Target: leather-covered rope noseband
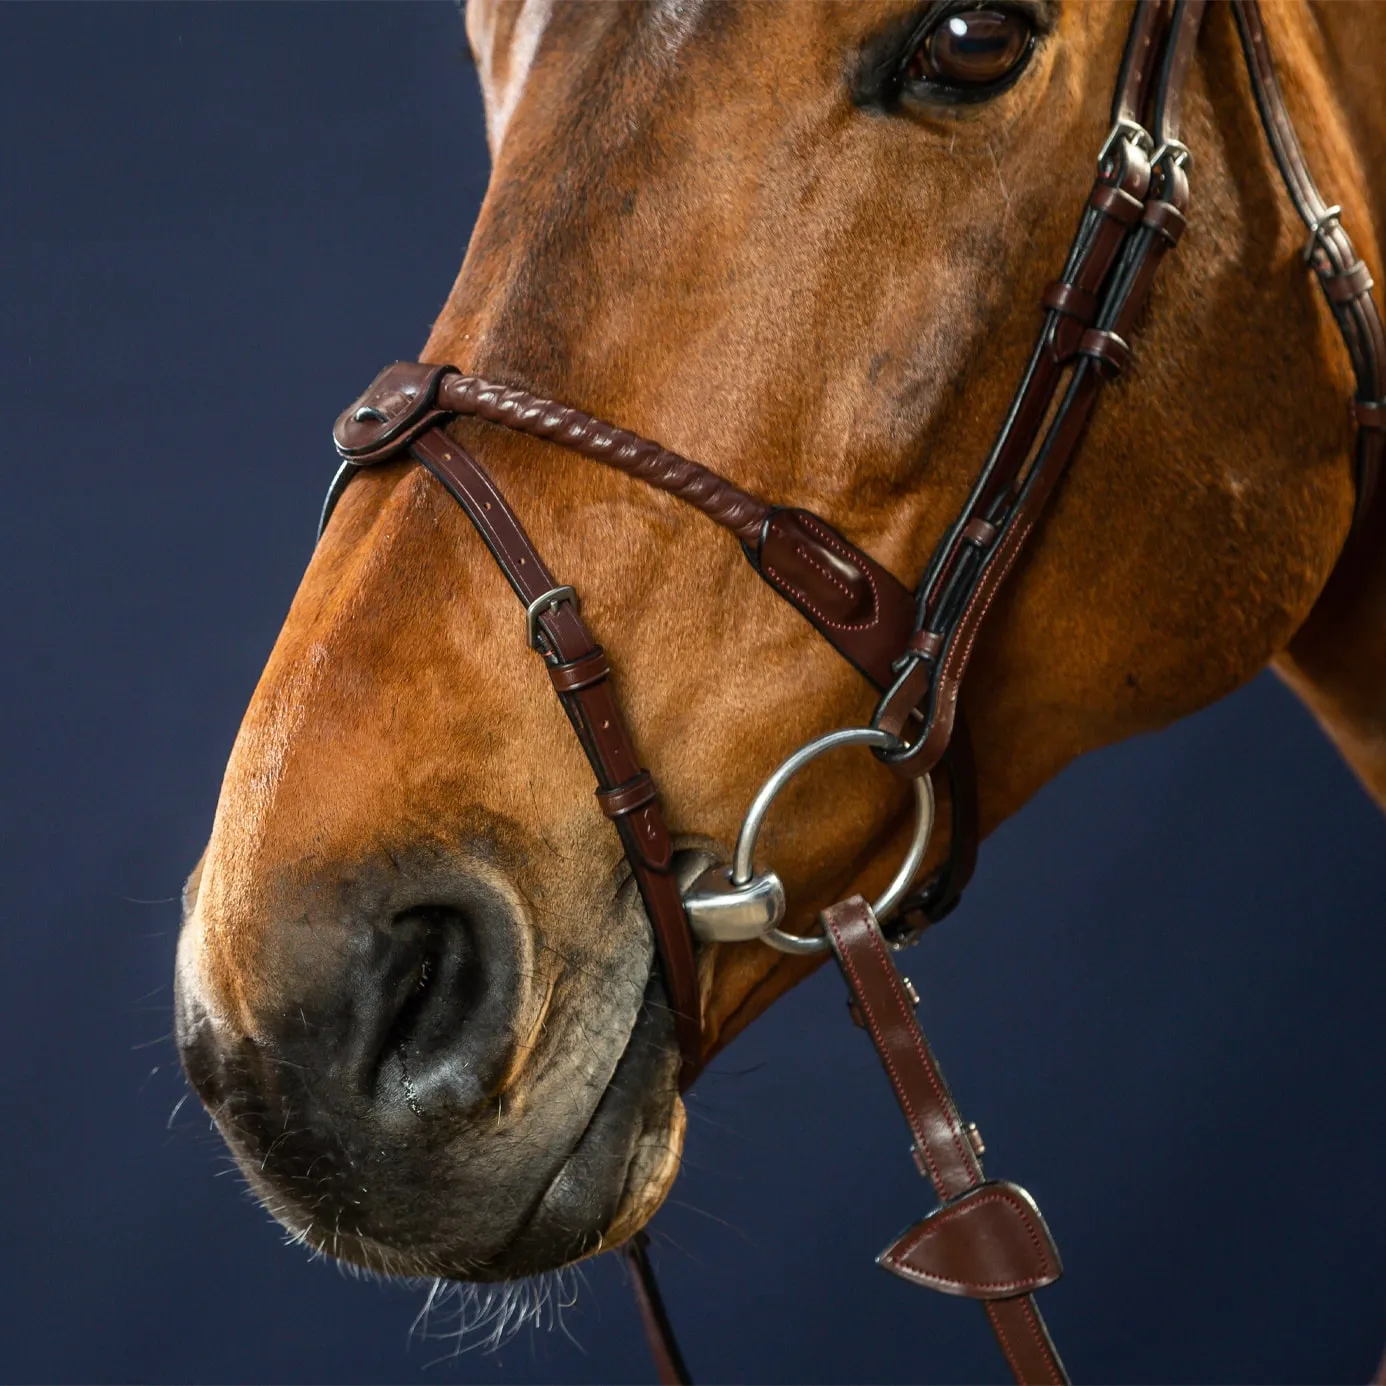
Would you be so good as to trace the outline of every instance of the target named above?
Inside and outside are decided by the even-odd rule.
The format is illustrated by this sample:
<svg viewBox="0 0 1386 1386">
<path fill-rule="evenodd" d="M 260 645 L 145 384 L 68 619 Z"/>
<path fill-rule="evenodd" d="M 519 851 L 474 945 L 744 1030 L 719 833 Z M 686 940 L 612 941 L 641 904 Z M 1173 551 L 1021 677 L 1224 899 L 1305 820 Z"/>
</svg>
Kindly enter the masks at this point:
<svg viewBox="0 0 1386 1386">
<path fill-rule="evenodd" d="M 686 1089 L 701 1065 L 700 1002 L 694 938 L 674 872 L 672 842 L 649 771 L 642 766 L 615 697 L 608 660 L 582 621 L 575 589 L 556 582 L 487 471 L 444 427 L 455 417 L 470 416 L 565 447 L 675 495 L 736 536 L 755 570 L 882 694 L 873 719 L 875 754 L 904 778 L 917 781 L 942 767 L 951 785 L 951 846 L 945 868 L 906 898 L 884 934 L 870 907 L 857 896 L 822 913 L 823 941 L 840 964 L 858 1020 L 876 1045 L 914 1138 L 915 1162 L 936 1188 L 941 1204 L 882 1254 L 881 1265 L 915 1283 L 980 1300 L 1018 1382 L 1068 1380 L 1031 1295 L 1060 1275 L 1059 1255 L 1032 1199 L 1017 1186 L 983 1177 L 976 1129 L 961 1120 L 886 948 L 913 938 L 954 904 L 976 860 L 975 784 L 958 695 L 979 628 L 1080 441 L 1103 386 L 1125 369 L 1158 266 L 1179 243 L 1189 210 L 1189 151 L 1179 140 L 1180 105 L 1204 11 L 1204 0 L 1137 0 L 1113 100 L 1112 125 L 1063 270 L 1042 296 L 1043 322 L 1019 389 L 961 513 L 943 536 L 914 591 L 811 511 L 770 505 L 697 463 L 567 405 L 439 365 L 400 363 L 387 368 L 337 422 L 334 438 L 343 461 L 323 509 L 320 532 L 357 469 L 408 454 L 430 470 L 464 509 L 526 610 L 526 629 L 594 771 L 598 802 L 617 829 L 652 925 L 681 1055 L 680 1086 Z M 1277 81 L 1257 0 L 1231 0 L 1252 88 L 1280 174 L 1309 235 L 1305 253 L 1343 336 L 1356 378 L 1356 537 L 1373 500 L 1386 446 L 1386 341 L 1368 270 L 1310 176 Z M 687 1380 L 638 1237 L 630 1251 L 642 1308 L 664 1381 Z M 784 908 L 762 875 L 728 885 L 737 909 Z M 767 914 L 758 935 L 773 939 L 780 916 Z"/>
</svg>

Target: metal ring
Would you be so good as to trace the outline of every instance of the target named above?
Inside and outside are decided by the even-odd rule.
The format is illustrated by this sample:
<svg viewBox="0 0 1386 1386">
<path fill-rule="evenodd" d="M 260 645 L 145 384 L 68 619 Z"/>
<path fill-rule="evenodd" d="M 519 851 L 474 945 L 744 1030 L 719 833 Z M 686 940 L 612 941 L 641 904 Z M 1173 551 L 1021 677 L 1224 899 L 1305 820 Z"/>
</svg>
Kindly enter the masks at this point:
<svg viewBox="0 0 1386 1386">
<path fill-rule="evenodd" d="M 576 611 L 580 612 L 580 601 L 574 588 L 569 585 L 561 585 L 550 589 L 528 604 L 526 610 L 526 630 L 528 643 L 532 649 L 539 649 L 539 638 L 538 619 L 546 611 L 566 600 L 572 603 Z"/>
<path fill-rule="evenodd" d="M 733 858 L 731 877 L 733 885 L 746 886 L 754 876 L 754 853 L 757 837 L 771 804 L 792 777 L 813 760 L 839 746 L 864 745 L 879 749 L 898 748 L 900 739 L 876 727 L 839 729 L 809 742 L 784 761 L 765 782 L 750 805 L 738 837 Z M 930 839 L 934 817 L 934 798 L 931 778 L 927 774 L 914 781 L 916 797 L 916 824 L 910 846 L 898 872 L 872 907 L 878 918 L 886 918 L 905 896 L 923 860 Z M 762 935 L 764 941 L 782 952 L 813 955 L 831 947 L 823 935 L 805 937 L 789 934 L 775 926 Z"/>
</svg>

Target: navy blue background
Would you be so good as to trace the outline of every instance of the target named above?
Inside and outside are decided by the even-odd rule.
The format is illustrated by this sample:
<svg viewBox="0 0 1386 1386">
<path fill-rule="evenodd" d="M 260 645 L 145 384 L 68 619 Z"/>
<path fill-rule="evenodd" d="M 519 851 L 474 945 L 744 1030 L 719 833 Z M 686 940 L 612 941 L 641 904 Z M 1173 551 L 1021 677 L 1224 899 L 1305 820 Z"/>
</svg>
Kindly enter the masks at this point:
<svg viewBox="0 0 1386 1386">
<path fill-rule="evenodd" d="M 305 564 L 330 458 L 328 423 L 384 361 L 416 352 L 459 264 L 487 171 L 478 98 L 456 10 L 438 6 L 9 7 L 0 12 L 4 415 L 0 569 L 5 601 L 0 844 L 9 912 L 0 939 L 0 1227 L 0 1378 L 59 1381 L 614 1381 L 650 1375 L 618 1265 L 585 1266 L 562 1327 L 454 1358 L 456 1311 L 435 1312 L 429 1340 L 409 1333 L 423 1290 L 359 1283 L 294 1248 L 250 1201 L 182 1081 L 168 1034 L 177 888 L 201 848 L 237 722 Z M 1196 719 L 1078 763 L 988 844 L 970 902 L 909 959 L 931 1036 L 965 1108 L 987 1135 L 990 1172 L 1023 1180 L 1037 1195 L 1064 1249 L 1069 1274 L 1043 1301 L 1072 1369 L 1081 1380 L 1363 1380 L 1386 1340 L 1382 980 L 1386 826 L 1305 714 L 1269 677 Z M 875 1251 L 928 1204 L 869 1046 L 844 1017 L 840 982 L 826 971 L 779 1006 L 704 1077 L 692 1099 L 687 1171 L 656 1224 L 666 1291 L 701 1380 L 994 1380 L 1002 1368 L 977 1307 L 911 1290 L 872 1266 Z"/>
</svg>

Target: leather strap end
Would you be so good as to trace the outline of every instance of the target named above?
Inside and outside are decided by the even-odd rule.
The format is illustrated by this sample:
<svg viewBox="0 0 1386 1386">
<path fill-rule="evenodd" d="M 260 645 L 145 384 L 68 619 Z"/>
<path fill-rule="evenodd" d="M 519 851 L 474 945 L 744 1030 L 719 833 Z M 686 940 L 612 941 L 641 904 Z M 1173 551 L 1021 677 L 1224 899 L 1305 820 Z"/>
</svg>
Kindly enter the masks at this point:
<svg viewBox="0 0 1386 1386">
<path fill-rule="evenodd" d="M 628 856 L 649 871 L 665 875 L 670 871 L 673 855 L 672 841 L 656 800 L 652 796 L 651 801 L 628 811 L 618 818 L 613 819 L 621 832 Z M 680 925 L 686 933 L 689 927 L 683 915 L 680 900 L 679 905 Z"/>
</svg>

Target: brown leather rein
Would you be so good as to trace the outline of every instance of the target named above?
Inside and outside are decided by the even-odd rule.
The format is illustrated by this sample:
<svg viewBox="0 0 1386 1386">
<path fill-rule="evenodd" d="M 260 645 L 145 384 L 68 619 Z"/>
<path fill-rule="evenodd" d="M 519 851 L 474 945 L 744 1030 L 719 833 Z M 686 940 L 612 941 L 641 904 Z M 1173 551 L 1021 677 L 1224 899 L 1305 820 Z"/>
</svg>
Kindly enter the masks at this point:
<svg viewBox="0 0 1386 1386">
<path fill-rule="evenodd" d="M 1079 443 L 1103 386 L 1123 371 L 1159 264 L 1180 241 L 1189 205 L 1189 150 L 1178 140 L 1180 107 L 1206 0 L 1138 0 L 1114 96 L 1111 128 L 1062 273 L 1043 294 L 1044 319 L 1018 391 L 962 511 L 943 537 L 913 591 L 816 514 L 768 504 L 697 463 L 569 406 L 441 366 L 401 363 L 388 367 L 338 420 L 333 436 L 343 461 L 323 508 L 320 533 L 356 470 L 407 455 L 422 463 L 463 507 L 526 610 L 526 629 L 594 771 L 599 805 L 616 826 L 651 922 L 681 1057 L 680 1087 L 685 1090 L 700 1069 L 702 1052 L 695 940 L 762 939 L 789 952 L 833 952 L 851 994 L 853 1015 L 872 1038 L 912 1133 L 916 1165 L 935 1187 L 940 1205 L 881 1254 L 879 1264 L 914 1283 L 981 1301 L 1017 1381 L 1058 1383 L 1068 1380 L 1032 1296 L 1062 1272 L 1058 1252 L 1033 1199 L 1015 1184 L 984 1178 L 976 1129 L 961 1119 L 890 955 L 954 906 L 976 860 L 975 784 L 958 694 L 979 627 Z M 736 535 L 754 569 L 882 694 L 870 726 L 820 737 L 785 763 L 753 802 L 731 867 L 715 868 L 682 893 L 673 873 L 673 848 L 651 774 L 643 768 L 616 698 L 607 659 L 581 619 L 577 592 L 555 580 L 485 468 L 443 430 L 457 416 L 470 416 L 555 443 L 681 498 Z M 786 907 L 779 879 L 754 863 L 755 830 L 779 787 L 808 760 L 838 744 L 863 744 L 916 788 L 918 821 L 910 855 L 876 909 L 856 896 L 821 913 L 822 935 L 802 939 L 779 929 Z M 1372 502 L 1386 444 L 1386 342 L 1369 272 L 1309 174 L 1274 71 L 1257 0 L 1231 0 L 1263 127 L 1291 200 L 1310 233 L 1304 254 L 1334 314 L 1355 371 L 1357 531 Z M 628 1247 L 640 1304 L 663 1381 L 688 1380 L 639 1237 Z M 945 866 L 920 886 L 913 883 L 933 822 L 933 770 L 942 769 L 950 784 L 950 852 Z"/>
</svg>

